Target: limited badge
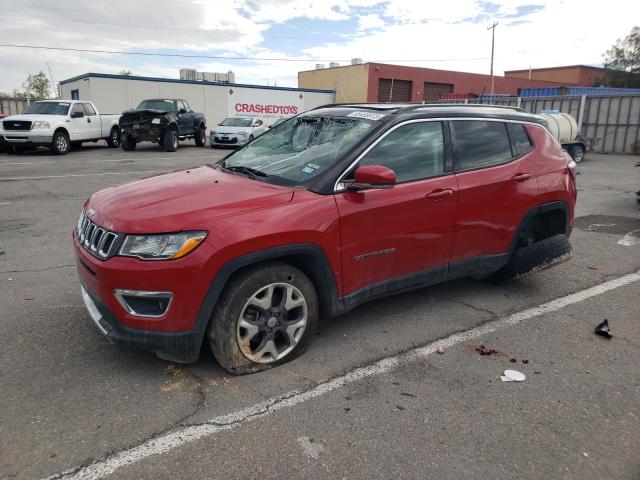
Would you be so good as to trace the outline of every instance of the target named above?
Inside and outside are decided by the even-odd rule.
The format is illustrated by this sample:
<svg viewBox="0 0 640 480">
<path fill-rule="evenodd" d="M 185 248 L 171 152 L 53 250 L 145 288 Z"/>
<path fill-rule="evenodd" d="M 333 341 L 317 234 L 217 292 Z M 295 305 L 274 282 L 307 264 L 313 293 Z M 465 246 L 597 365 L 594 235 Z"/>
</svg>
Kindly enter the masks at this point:
<svg viewBox="0 0 640 480">
<path fill-rule="evenodd" d="M 92 209 L 87 210 L 87 216 L 91 217 L 96 213 L 95 209 L 91 208 Z"/>
</svg>

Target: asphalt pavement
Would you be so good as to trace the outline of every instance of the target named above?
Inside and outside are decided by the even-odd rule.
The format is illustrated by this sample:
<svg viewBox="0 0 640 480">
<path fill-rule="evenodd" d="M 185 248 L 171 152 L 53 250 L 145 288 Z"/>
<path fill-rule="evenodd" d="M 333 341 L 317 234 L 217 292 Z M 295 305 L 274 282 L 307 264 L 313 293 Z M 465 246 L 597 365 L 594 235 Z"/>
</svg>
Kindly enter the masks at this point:
<svg viewBox="0 0 640 480">
<path fill-rule="evenodd" d="M 225 373 L 205 349 L 196 365 L 176 365 L 158 359 L 149 352 L 111 345 L 102 338 L 85 313 L 73 262 L 71 234 L 85 199 L 95 190 L 162 172 L 213 163 L 228 151 L 197 147 L 187 141 L 176 153 L 167 153 L 150 144 L 130 153 L 96 144 L 57 158 L 45 151 L 16 155 L 0 154 L 0 394 L 0 478 L 360 478 L 639 479 L 640 432 L 640 270 L 640 215 L 633 193 L 640 188 L 639 157 L 589 154 L 578 167 L 579 198 L 572 241 L 576 256 L 558 267 L 502 285 L 479 280 L 459 280 L 369 303 L 341 317 L 322 321 L 317 336 L 307 353 L 292 363 L 258 374 L 235 378 Z M 528 376 L 523 383 L 501 382 L 499 376 L 510 367 Z M 593 328 L 606 317 L 615 335 L 610 340 L 594 335 Z M 499 353 L 483 357 L 473 347 L 481 344 Z"/>
</svg>

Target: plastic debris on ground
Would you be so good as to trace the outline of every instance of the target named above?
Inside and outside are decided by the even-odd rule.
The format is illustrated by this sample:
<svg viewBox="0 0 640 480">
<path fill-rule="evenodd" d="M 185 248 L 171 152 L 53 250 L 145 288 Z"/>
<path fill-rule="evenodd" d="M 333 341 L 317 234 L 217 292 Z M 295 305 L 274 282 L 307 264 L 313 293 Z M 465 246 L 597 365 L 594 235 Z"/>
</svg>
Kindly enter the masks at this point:
<svg viewBox="0 0 640 480">
<path fill-rule="evenodd" d="M 468 347 L 474 350 L 483 356 L 500 355 L 505 355 L 504 353 L 494 349 L 487 349 L 484 345 L 480 344 L 481 345 L 469 345 Z"/>
<path fill-rule="evenodd" d="M 444 348 L 442 346 L 438 346 L 436 350 L 437 353 L 440 354 L 444 354 Z"/>
<path fill-rule="evenodd" d="M 526 380 L 526 375 L 521 372 L 514 370 L 505 370 L 503 375 L 501 376 L 500 377 L 501 381 L 506 382 L 511 382 L 509 381 L 517 382 L 521 382 Z"/>
<path fill-rule="evenodd" d="M 612 338 L 612 334 L 609 327 L 608 321 L 606 318 L 605 320 L 596 326 L 595 329 L 594 333 L 601 336 L 608 338 Z"/>
</svg>

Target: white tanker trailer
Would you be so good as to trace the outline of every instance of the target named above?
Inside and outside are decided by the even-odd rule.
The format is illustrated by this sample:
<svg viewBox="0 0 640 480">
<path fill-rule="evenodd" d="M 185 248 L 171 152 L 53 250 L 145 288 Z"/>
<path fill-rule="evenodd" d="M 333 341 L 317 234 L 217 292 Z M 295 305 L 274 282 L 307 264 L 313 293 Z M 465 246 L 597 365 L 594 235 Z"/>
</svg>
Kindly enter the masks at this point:
<svg viewBox="0 0 640 480">
<path fill-rule="evenodd" d="M 565 113 L 561 113 L 557 111 L 544 111 L 539 115 L 547 121 L 549 131 L 577 163 L 583 160 L 585 152 L 589 149 L 587 143 L 580 135 L 576 120 L 570 115 Z"/>
</svg>

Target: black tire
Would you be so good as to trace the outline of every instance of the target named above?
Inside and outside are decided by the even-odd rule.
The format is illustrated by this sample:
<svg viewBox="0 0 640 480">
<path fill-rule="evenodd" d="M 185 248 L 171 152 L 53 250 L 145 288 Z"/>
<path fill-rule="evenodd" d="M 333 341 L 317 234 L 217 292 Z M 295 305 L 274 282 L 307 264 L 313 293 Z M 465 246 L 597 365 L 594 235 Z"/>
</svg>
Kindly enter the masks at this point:
<svg viewBox="0 0 640 480">
<path fill-rule="evenodd" d="M 572 158 L 576 163 L 580 163 L 584 158 L 584 148 L 580 145 L 575 145 L 571 147 L 570 146 L 569 153 Z"/>
<path fill-rule="evenodd" d="M 173 129 L 169 129 L 164 132 L 163 144 L 165 151 L 170 152 L 175 152 L 178 147 L 178 136 L 177 132 Z"/>
<path fill-rule="evenodd" d="M 250 135 L 248 141 L 248 143 L 252 142 L 254 140 L 254 136 L 252 135 Z"/>
<path fill-rule="evenodd" d="M 206 132 L 205 128 L 201 127 L 200 127 L 196 133 L 195 136 L 195 142 L 196 146 L 200 147 L 204 147 L 206 144 Z"/>
<path fill-rule="evenodd" d="M 109 136 L 106 140 L 107 144 L 109 148 L 116 148 L 120 147 L 121 141 L 121 135 L 120 130 L 119 128 L 114 126 L 111 130 Z"/>
<path fill-rule="evenodd" d="M 71 143 L 68 136 L 65 132 L 61 131 L 56 131 L 53 136 L 52 141 L 50 148 L 51 153 L 55 155 L 66 155 L 71 148 Z"/>
<path fill-rule="evenodd" d="M 128 134 L 124 135 L 121 135 L 121 146 L 123 150 L 128 151 L 132 151 L 136 149 L 136 143 L 135 138 Z"/>
<path fill-rule="evenodd" d="M 508 264 L 496 273 L 491 276 L 495 281 L 505 281 L 511 279 L 530 273 L 545 270 L 570 259 L 573 255 L 572 247 L 567 236 L 563 234 L 558 234 L 553 236 L 532 244 L 518 248 L 514 251 Z"/>
<path fill-rule="evenodd" d="M 312 339 L 316 330 L 319 316 L 319 309 L 316 291 L 312 283 L 304 273 L 292 266 L 279 262 L 273 262 L 241 271 L 230 279 L 219 298 L 206 333 L 212 353 L 223 368 L 236 375 L 248 374 L 271 368 L 294 359 L 303 353 Z M 272 284 L 284 284 L 291 286 L 299 292 L 306 303 L 306 324 L 301 336 L 291 351 L 285 354 L 282 358 L 265 363 L 256 362 L 249 359 L 239 345 L 239 331 L 238 323 L 248 301 L 257 291 Z M 254 338 L 261 335 L 273 335 L 269 338 L 276 338 L 278 327 L 268 329 L 269 325 L 265 323 L 260 327 L 274 333 L 256 333 Z"/>
</svg>

